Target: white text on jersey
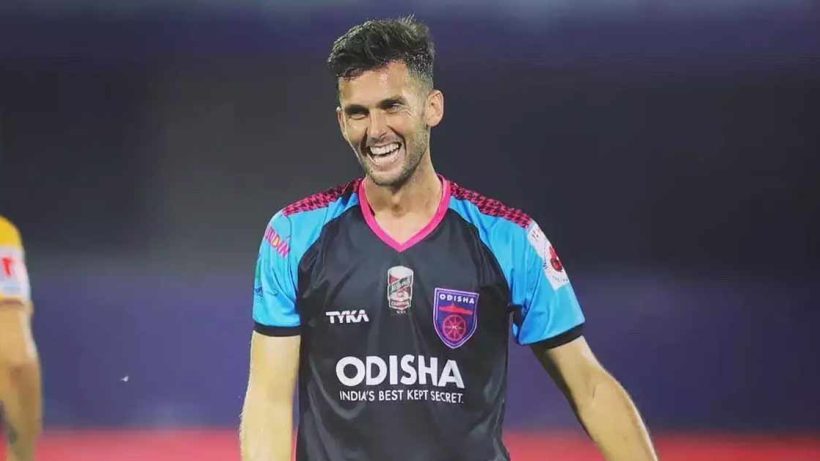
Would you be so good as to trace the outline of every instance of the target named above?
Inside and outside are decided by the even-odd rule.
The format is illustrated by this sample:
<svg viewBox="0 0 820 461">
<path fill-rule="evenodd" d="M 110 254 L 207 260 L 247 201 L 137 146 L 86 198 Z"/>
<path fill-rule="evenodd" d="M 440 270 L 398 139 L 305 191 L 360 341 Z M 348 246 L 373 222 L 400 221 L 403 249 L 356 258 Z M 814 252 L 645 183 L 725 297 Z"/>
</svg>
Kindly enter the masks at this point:
<svg viewBox="0 0 820 461">
<path fill-rule="evenodd" d="M 365 310 L 361 309 L 357 310 L 328 311 L 324 314 L 330 319 L 330 324 L 343 323 L 354 323 L 369 322 L 369 318 Z"/>
<path fill-rule="evenodd" d="M 400 358 L 395 355 L 389 355 L 387 362 L 379 356 L 366 356 L 364 360 L 356 357 L 349 356 L 341 358 L 336 364 L 336 373 L 339 380 L 345 386 L 352 387 L 364 383 L 368 386 L 381 385 L 386 379 L 392 386 L 400 383 L 404 385 L 427 384 L 437 387 L 445 387 L 450 383 L 463 390 L 465 386 L 457 362 L 453 360 L 447 360 L 442 369 L 439 371 L 438 358 L 409 355 L 405 355 Z"/>
</svg>

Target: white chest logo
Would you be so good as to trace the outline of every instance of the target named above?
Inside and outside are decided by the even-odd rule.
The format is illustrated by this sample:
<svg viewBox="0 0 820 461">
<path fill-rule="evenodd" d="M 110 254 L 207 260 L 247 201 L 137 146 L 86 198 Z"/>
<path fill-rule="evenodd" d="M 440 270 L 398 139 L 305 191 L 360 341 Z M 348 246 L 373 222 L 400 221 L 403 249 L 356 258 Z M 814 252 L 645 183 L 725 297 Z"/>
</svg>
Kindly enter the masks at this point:
<svg viewBox="0 0 820 461">
<path fill-rule="evenodd" d="M 360 309 L 358 310 L 326 311 L 325 315 L 330 319 L 330 324 L 343 324 L 369 322 L 369 317 L 364 309 Z"/>
</svg>

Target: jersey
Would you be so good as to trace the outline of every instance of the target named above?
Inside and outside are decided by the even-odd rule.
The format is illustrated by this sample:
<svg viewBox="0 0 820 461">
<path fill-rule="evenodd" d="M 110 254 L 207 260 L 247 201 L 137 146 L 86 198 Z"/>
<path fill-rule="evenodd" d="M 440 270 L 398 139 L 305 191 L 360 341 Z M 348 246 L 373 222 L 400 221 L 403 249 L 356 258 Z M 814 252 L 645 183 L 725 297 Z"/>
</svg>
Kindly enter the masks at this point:
<svg viewBox="0 0 820 461">
<path fill-rule="evenodd" d="M 433 220 L 408 242 L 398 243 L 380 228 L 367 201 L 362 179 L 295 202 L 275 214 L 266 229 L 256 265 L 253 310 L 256 332 L 274 336 L 301 335 L 298 389 L 297 461 L 481 461 L 510 459 L 501 437 L 505 403 L 508 341 L 510 332 L 520 345 L 544 342 L 557 347 L 580 336 L 584 318 L 561 261 L 537 224 L 527 214 L 464 188 L 442 177 L 443 195 Z"/>
<path fill-rule="evenodd" d="M 13 224 L 4 217 L 0 216 L 0 305 L 9 301 L 21 302 L 26 305 L 30 305 L 30 289 L 29 280 L 25 264 L 23 247 L 19 232 Z"/>
</svg>

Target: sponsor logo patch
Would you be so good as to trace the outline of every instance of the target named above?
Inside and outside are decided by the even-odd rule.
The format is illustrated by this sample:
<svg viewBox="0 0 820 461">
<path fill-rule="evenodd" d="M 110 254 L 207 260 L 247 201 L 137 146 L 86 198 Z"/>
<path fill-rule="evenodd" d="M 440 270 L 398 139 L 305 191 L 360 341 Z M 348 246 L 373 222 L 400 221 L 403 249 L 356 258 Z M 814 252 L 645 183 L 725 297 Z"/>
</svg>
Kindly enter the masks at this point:
<svg viewBox="0 0 820 461">
<path fill-rule="evenodd" d="M 288 241 L 284 238 L 280 236 L 278 232 L 270 225 L 266 229 L 264 236 L 264 238 L 271 246 L 280 256 L 285 257 L 290 253 L 290 247 Z"/>
<path fill-rule="evenodd" d="M 395 266 L 388 269 L 387 276 L 387 294 L 388 306 L 393 310 L 399 313 L 406 313 L 412 303 L 414 273 L 412 269 L 402 266 Z"/>
<path fill-rule="evenodd" d="M 440 288 L 436 288 L 434 292 L 434 301 L 433 318 L 435 330 L 441 340 L 449 347 L 453 349 L 460 347 L 474 334 L 477 328 L 477 310 L 479 294 L 477 293 Z"/>
<path fill-rule="evenodd" d="M 545 275 L 553 289 L 556 290 L 569 283 L 569 279 L 556 251 L 538 225 L 533 221 L 528 231 L 527 236 L 530 243 L 536 252 L 542 260 L 542 264 Z"/>
</svg>

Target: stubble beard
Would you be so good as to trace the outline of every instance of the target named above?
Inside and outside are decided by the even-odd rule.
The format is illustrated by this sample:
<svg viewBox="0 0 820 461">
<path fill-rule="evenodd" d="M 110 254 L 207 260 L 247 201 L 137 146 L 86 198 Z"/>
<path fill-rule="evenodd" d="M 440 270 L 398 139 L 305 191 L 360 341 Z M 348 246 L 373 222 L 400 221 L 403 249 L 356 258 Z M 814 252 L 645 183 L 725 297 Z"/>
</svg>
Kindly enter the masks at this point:
<svg viewBox="0 0 820 461">
<path fill-rule="evenodd" d="M 381 177 L 378 173 L 374 173 L 367 158 L 364 158 L 368 155 L 357 150 L 357 159 L 364 170 L 367 177 L 376 185 L 382 187 L 386 187 L 396 190 L 400 188 L 409 181 L 418 168 L 427 150 L 429 142 L 429 128 L 424 127 L 417 134 L 410 139 L 413 146 L 413 151 L 411 152 L 405 138 L 402 141 L 406 156 L 398 175 L 389 177 Z"/>
</svg>

